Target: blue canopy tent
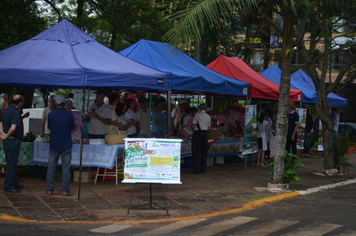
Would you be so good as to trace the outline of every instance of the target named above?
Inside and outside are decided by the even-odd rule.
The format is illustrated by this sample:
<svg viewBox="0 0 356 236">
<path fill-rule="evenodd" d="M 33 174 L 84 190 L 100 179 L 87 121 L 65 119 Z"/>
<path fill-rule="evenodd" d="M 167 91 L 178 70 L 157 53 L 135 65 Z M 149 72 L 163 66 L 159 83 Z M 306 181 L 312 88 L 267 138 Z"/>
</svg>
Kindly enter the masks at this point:
<svg viewBox="0 0 356 236">
<path fill-rule="evenodd" d="M 301 69 L 298 70 L 291 75 L 294 80 L 306 87 L 312 90 L 316 91 L 316 89 L 314 84 L 311 78 Z M 327 95 L 326 100 L 329 106 L 333 106 L 346 107 L 348 106 L 348 100 L 332 92 L 331 92 Z"/>
<path fill-rule="evenodd" d="M 143 65 L 127 58 L 104 46 L 66 20 L 62 20 L 61 22 L 30 39 L 7 49 L 0 51 L 0 84 L 14 86 L 28 87 L 71 88 L 103 88 L 128 89 L 150 91 L 167 91 L 169 87 L 168 79 L 168 75 Z"/>
<path fill-rule="evenodd" d="M 178 49 L 169 44 L 158 42 L 150 41 L 142 39 L 135 44 L 121 51 L 120 54 L 145 65 L 158 70 L 162 72 L 169 73 L 170 77 L 170 87 L 174 93 L 184 93 L 207 94 L 241 96 L 248 96 L 248 83 L 227 77 L 216 72 L 208 68 L 182 52 Z"/>
<path fill-rule="evenodd" d="M 83 95 L 86 88 L 102 88 L 127 89 L 149 91 L 169 91 L 169 76 L 165 73 L 152 69 L 118 54 L 110 49 L 104 46 L 66 20 L 62 20 L 61 22 L 30 39 L 7 49 L 0 51 L 0 84 L 12 86 L 50 88 L 83 88 Z M 81 179 L 81 174 L 83 142 L 81 139 L 81 147 L 79 179 Z M 80 197 L 80 185 L 81 181 L 79 181 L 78 194 L 78 200 Z M 83 96 L 83 105 L 85 102 L 85 96 Z"/>
<path fill-rule="evenodd" d="M 291 76 L 291 80 L 290 87 L 294 89 L 297 89 L 302 91 L 302 103 L 314 104 L 317 102 L 318 98 L 316 91 L 304 86 L 293 79 L 293 76 Z M 273 65 L 268 68 L 260 73 L 262 76 L 275 83 L 279 85 L 280 85 L 281 75 L 281 70 L 275 65 Z"/>
</svg>

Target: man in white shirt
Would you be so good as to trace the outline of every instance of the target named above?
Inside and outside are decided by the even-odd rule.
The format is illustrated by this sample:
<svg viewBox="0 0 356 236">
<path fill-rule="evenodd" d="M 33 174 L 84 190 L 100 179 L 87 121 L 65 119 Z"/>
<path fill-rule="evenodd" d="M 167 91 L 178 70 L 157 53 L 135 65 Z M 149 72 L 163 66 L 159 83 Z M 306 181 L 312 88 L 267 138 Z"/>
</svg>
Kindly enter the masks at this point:
<svg viewBox="0 0 356 236">
<path fill-rule="evenodd" d="M 41 136 L 45 135 L 49 135 L 50 134 L 50 130 L 48 128 L 48 113 L 49 113 L 55 109 L 56 109 L 57 106 L 55 101 L 54 100 L 54 95 L 51 95 L 49 101 L 49 106 L 44 109 L 43 112 L 42 117 L 41 132 Z"/>
<path fill-rule="evenodd" d="M 96 93 L 96 102 L 92 104 L 89 108 L 87 116 L 87 121 L 90 121 L 88 131 L 88 138 L 91 139 L 105 139 L 106 131 L 106 125 L 111 125 L 112 121 L 111 120 L 111 110 L 109 106 L 104 103 L 104 99 L 105 97 L 106 91 L 102 90 L 98 90 Z"/>
<path fill-rule="evenodd" d="M 192 147 L 193 169 L 193 173 L 196 174 L 205 173 L 206 171 L 208 151 L 208 138 L 207 131 L 211 125 L 211 120 L 210 116 L 206 112 L 206 108 L 207 108 L 206 104 L 200 104 L 199 108 L 200 112 L 196 113 L 193 119 L 192 125 L 192 129 L 194 129 L 192 140 Z"/>
</svg>

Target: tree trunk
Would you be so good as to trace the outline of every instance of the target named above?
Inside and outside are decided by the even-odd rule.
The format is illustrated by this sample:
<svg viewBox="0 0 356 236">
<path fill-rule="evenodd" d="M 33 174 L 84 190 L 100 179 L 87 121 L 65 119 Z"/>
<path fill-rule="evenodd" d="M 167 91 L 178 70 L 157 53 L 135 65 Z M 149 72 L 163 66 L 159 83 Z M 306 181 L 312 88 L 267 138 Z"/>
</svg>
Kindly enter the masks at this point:
<svg viewBox="0 0 356 236">
<path fill-rule="evenodd" d="M 334 158 L 333 139 L 332 141 L 333 130 L 333 126 L 330 119 L 330 115 L 328 110 L 328 106 L 326 100 L 326 96 L 321 94 L 325 94 L 325 82 L 324 84 L 323 82 L 319 84 L 319 91 L 318 96 L 319 94 L 318 105 L 316 106 L 316 110 L 319 117 L 322 122 L 322 135 L 323 141 L 322 139 L 323 147 L 324 169 L 324 170 L 329 169 L 335 168 Z"/>
<path fill-rule="evenodd" d="M 263 66 L 263 70 L 265 70 L 269 67 L 271 51 L 270 53 L 270 47 L 271 27 L 269 23 L 267 21 L 265 32 L 266 30 L 266 35 L 265 33 L 262 37 L 262 43 L 263 41 L 265 45 L 263 49 L 264 49 L 264 57 Z M 272 10 L 268 9 L 268 10 L 266 13 L 267 17 L 272 18 Z"/>
<path fill-rule="evenodd" d="M 77 0 L 77 20 L 78 20 L 83 16 L 84 0 Z"/>
<path fill-rule="evenodd" d="M 247 24 L 246 29 L 245 39 L 248 40 L 250 40 L 251 36 L 251 24 Z M 246 64 L 250 64 L 251 62 L 251 57 L 250 53 L 244 53 L 243 56 L 244 54 L 243 60 Z"/>
<path fill-rule="evenodd" d="M 48 105 L 48 98 L 49 92 L 48 94 L 48 89 L 44 88 L 41 88 L 40 91 L 42 93 L 42 97 L 44 101 L 44 107 L 47 107 Z"/>
<path fill-rule="evenodd" d="M 112 30 L 112 35 L 110 43 L 110 47 L 113 51 L 115 48 L 115 44 L 117 37 L 117 32 L 116 27 L 113 27 Z"/>
<path fill-rule="evenodd" d="M 321 72 L 319 76 L 315 66 L 316 61 L 313 61 L 305 46 L 304 41 L 304 31 L 305 21 L 301 20 L 298 28 L 299 32 L 297 41 L 299 50 L 305 62 L 305 65 L 312 79 L 316 89 L 318 96 L 318 100 L 316 106 L 317 115 L 320 119 L 322 123 L 323 148 L 324 170 L 328 169 L 335 168 L 334 157 L 333 142 L 332 138 L 333 130 L 333 126 L 330 120 L 330 116 L 327 103 L 326 101 L 327 89 L 325 84 L 325 80 L 329 65 L 330 49 L 331 48 L 326 45 L 330 45 L 332 36 L 330 30 L 328 30 L 332 27 L 328 25 L 329 20 L 328 16 L 325 16 L 326 19 L 323 19 L 322 23 L 324 34 L 329 36 L 324 38 L 326 47 L 324 49 L 321 64 Z M 311 50 L 315 50 L 315 45 L 314 39 L 318 37 L 318 34 L 311 34 L 311 42 L 310 46 Z"/>
<path fill-rule="evenodd" d="M 323 130 L 322 134 L 323 138 L 323 150 L 324 166 L 324 170 L 335 168 L 334 155 L 333 142 L 332 138 L 333 132 L 332 130 L 328 129 L 327 125 L 323 121 L 323 126 L 322 130 Z"/>
<path fill-rule="evenodd" d="M 194 52 L 193 57 L 196 61 L 200 62 L 200 48 L 201 50 L 200 42 L 197 40 L 195 40 L 194 45 Z"/>
<path fill-rule="evenodd" d="M 291 65 L 291 61 L 293 54 L 293 37 L 294 33 L 293 28 L 293 13 L 289 5 L 285 7 L 284 12 L 283 19 L 284 23 L 283 28 L 283 38 L 282 55 L 281 78 L 279 95 L 278 108 L 278 116 L 276 134 L 276 152 L 274 162 L 274 169 L 273 184 L 283 184 L 283 173 L 285 168 L 284 157 L 285 152 L 287 131 L 288 123 L 288 111 L 290 92 L 290 83 Z"/>
</svg>

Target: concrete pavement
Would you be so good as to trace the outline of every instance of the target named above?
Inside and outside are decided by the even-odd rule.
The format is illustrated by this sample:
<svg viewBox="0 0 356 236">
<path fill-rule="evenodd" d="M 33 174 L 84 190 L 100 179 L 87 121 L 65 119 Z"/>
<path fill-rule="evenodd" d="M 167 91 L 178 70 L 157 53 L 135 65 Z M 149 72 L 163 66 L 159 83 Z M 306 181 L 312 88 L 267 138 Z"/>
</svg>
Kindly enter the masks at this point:
<svg viewBox="0 0 356 236">
<path fill-rule="evenodd" d="M 163 185 L 169 210 L 168 214 L 163 210 L 141 210 L 131 209 L 129 215 L 127 211 L 134 185 L 120 183 L 117 187 L 114 181 L 99 182 L 95 185 L 91 183 L 81 183 L 81 197 L 78 201 L 75 196 L 67 197 L 61 196 L 61 183 L 57 181 L 55 185 L 55 196 L 46 196 L 46 182 L 37 177 L 23 178 L 25 187 L 20 194 L 6 193 L 0 193 L 0 209 L 1 219 L 17 220 L 29 222 L 56 223 L 108 223 L 145 221 L 146 222 L 169 221 L 207 217 L 238 212 L 271 202 L 298 195 L 315 192 L 327 185 L 331 188 L 342 184 L 355 182 L 356 170 L 351 168 L 348 174 L 328 177 L 313 174 L 313 172 L 323 169 L 323 161 L 320 155 L 313 154 L 308 158 L 302 157 L 298 160 L 304 164 L 304 170 L 297 171 L 301 180 L 290 184 L 291 192 L 283 193 L 264 191 L 256 191 L 255 187 L 266 187 L 270 181 L 268 173 L 272 171 L 272 167 L 263 167 L 249 166 L 245 172 L 242 164 L 231 164 L 209 166 L 206 174 L 194 175 L 189 168 L 182 168 L 181 175 L 182 185 Z M 134 206 L 149 203 L 149 184 L 139 184 L 136 189 L 132 204 Z M 164 207 L 164 201 L 160 185 L 153 185 L 153 202 Z M 356 154 L 349 154 L 350 162 L 356 166 Z M 72 192 L 77 193 L 78 183 L 71 183 Z M 4 179 L 4 175 L 0 175 L 0 184 Z"/>
</svg>

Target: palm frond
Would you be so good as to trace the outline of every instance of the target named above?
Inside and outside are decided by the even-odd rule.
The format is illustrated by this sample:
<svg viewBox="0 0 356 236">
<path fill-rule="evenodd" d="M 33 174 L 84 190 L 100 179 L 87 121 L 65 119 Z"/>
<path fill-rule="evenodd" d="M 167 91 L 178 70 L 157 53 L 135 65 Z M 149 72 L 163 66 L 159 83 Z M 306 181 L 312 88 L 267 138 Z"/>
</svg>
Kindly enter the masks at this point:
<svg viewBox="0 0 356 236">
<path fill-rule="evenodd" d="M 163 40 L 172 44 L 177 45 L 182 42 L 189 42 L 189 37 L 194 35 L 199 41 L 202 35 L 199 33 L 204 31 L 204 22 L 207 22 L 210 28 L 218 28 L 222 20 L 226 20 L 225 17 L 227 15 L 232 15 L 238 9 L 250 12 L 257 7 L 258 0 L 248 0 L 250 1 L 242 0 L 202 0 L 196 1 L 188 5 L 186 9 L 178 11 L 171 15 L 169 19 L 176 21 L 174 27 L 170 30 L 163 36 Z"/>
</svg>

